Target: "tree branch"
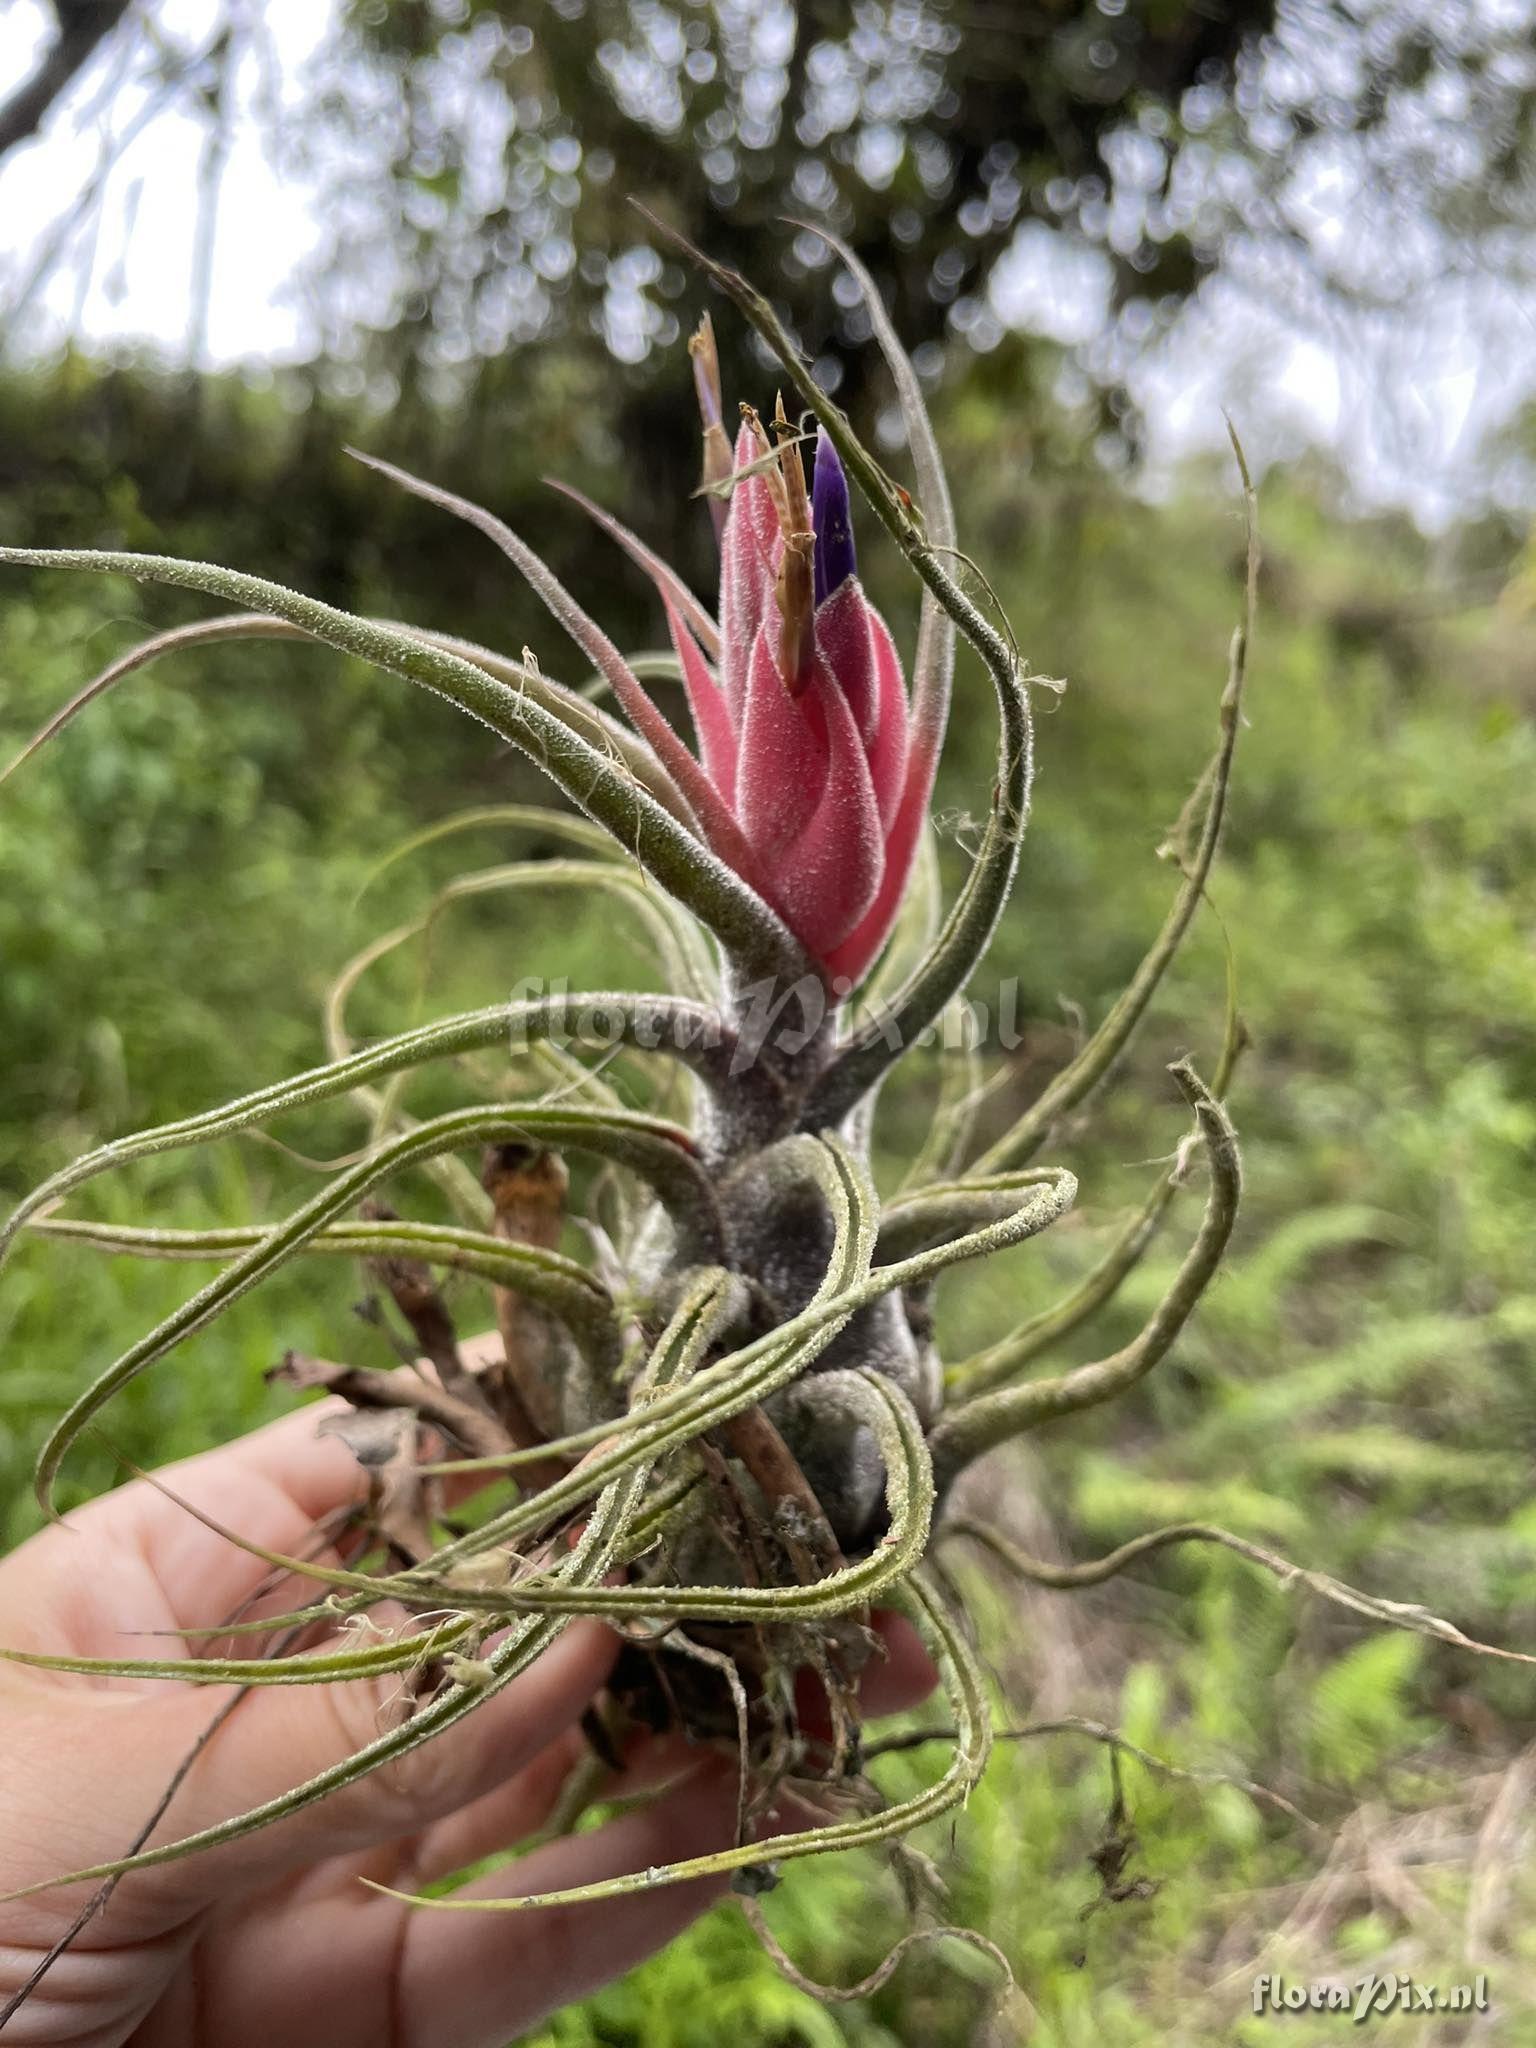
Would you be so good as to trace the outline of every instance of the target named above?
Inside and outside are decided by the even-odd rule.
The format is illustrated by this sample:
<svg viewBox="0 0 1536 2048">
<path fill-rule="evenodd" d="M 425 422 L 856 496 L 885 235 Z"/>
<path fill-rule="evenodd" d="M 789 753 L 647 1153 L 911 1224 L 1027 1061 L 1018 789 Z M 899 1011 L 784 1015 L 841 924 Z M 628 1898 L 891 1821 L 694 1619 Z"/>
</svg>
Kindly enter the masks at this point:
<svg viewBox="0 0 1536 2048">
<path fill-rule="evenodd" d="M 129 0 L 54 0 L 59 34 L 37 71 L 0 106 L 0 158 L 38 132 L 49 113 L 102 42 L 117 27 L 128 10 Z"/>
</svg>

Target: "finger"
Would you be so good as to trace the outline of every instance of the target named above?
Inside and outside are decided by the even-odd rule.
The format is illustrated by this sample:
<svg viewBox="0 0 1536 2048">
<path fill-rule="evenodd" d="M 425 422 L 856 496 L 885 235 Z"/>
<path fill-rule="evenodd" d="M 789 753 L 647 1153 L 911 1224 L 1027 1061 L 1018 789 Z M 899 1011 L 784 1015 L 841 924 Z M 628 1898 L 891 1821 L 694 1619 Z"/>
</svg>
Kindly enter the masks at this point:
<svg viewBox="0 0 1536 2048">
<path fill-rule="evenodd" d="M 369 1484 L 353 1453 L 336 1437 L 318 1434 L 326 1415 L 346 1412 L 344 1404 L 328 1402 L 298 1412 L 229 1445 L 157 1472 L 155 1485 L 138 1481 L 119 1496 L 134 1513 L 134 1531 L 176 1610 L 177 1626 L 193 1626 L 225 1617 L 269 1577 L 273 1568 L 219 1533 L 221 1529 L 262 1548 L 295 1557 L 313 1554 L 315 1525 L 339 1511 L 366 1502 Z M 310 1588 L 298 1588 L 299 1603 L 310 1596 Z M 217 1528 L 196 1518 L 204 1514 Z"/>
<path fill-rule="evenodd" d="M 233 1444 L 162 1469 L 155 1481 L 133 1481 L 72 1512 L 64 1523 L 46 1528 L 15 1553 L 0 1581 L 0 1606 L 9 1606 L 17 1584 L 23 1584 L 36 1605 L 63 1603 L 78 1595 L 89 1605 L 106 1559 L 117 1569 L 126 1560 L 166 1594 L 146 1610 L 141 1603 L 116 1603 L 106 1618 L 115 1636 L 126 1612 L 142 1627 L 191 1624 L 219 1616 L 259 1584 L 270 1568 L 199 1522 L 179 1501 L 266 1548 L 292 1551 L 304 1545 L 316 1520 L 366 1495 L 366 1480 L 345 1445 L 316 1433 L 325 1408 L 296 1413 Z"/>
<path fill-rule="evenodd" d="M 175 1615 L 177 1626 L 214 1618 L 259 1585 L 268 1568 L 176 1508 L 173 1494 L 234 1533 L 274 1550 L 299 1551 L 313 1523 L 367 1497 L 367 1479 L 339 1436 L 321 1433 L 327 1419 L 354 1412 L 345 1400 L 328 1399 L 311 1403 L 232 1443 L 159 1470 L 155 1485 L 136 1480 L 72 1511 L 65 1523 L 42 1532 L 24 1547 L 28 1574 L 44 1574 L 62 1589 L 89 1575 L 96 1554 L 66 1540 L 66 1533 L 132 1548 L 168 1586 L 193 1588 L 199 1612 Z M 477 1368 L 496 1355 L 501 1342 L 494 1330 L 467 1341 L 461 1352 Z M 480 1478 L 451 1481 L 448 1498 L 460 1501 L 479 1489 Z"/>
<path fill-rule="evenodd" d="M 197 1611 L 177 1615 L 183 1626 L 220 1616 L 262 1582 L 270 1568 L 177 1506 L 180 1500 L 235 1536 L 285 1554 L 309 1556 L 312 1525 L 368 1499 L 368 1478 L 341 1437 L 323 1430 L 327 1422 L 357 1412 L 345 1401 L 332 1398 L 315 1402 L 231 1444 L 156 1472 L 153 1485 L 137 1481 L 82 1513 L 113 1507 L 118 1516 L 131 1518 L 132 1534 L 147 1545 L 153 1564 L 169 1587 L 196 1588 Z M 450 1508 L 472 1497 L 486 1482 L 482 1474 L 448 1480 L 444 1500 Z"/>
<path fill-rule="evenodd" d="M 508 1846 L 545 1823 L 571 1770 L 591 1752 L 579 1730 L 573 1730 L 567 1744 L 554 1746 L 517 1780 L 499 1787 L 437 1825 L 422 1841 L 415 1866 L 421 1882 L 431 1882 Z M 937 1683 L 938 1674 L 914 1627 L 901 1616 L 881 1611 L 872 1618 L 882 1646 L 862 1674 L 859 1691 L 862 1710 L 868 1718 L 902 1711 L 922 1701 Z M 697 1768 L 699 1747 L 682 1735 L 661 1739 L 643 1735 L 631 1745 L 623 1773 L 608 1777 L 597 1797 L 623 1800 Z M 828 1720 L 824 1695 L 804 1701 L 811 1725 Z M 813 1694 L 820 1690 L 806 1673 Z"/>
<path fill-rule="evenodd" d="M 386 2039 L 397 2048 L 498 2048 L 543 2017 L 631 1967 L 683 1929 L 723 1888 L 713 1881 L 637 1894 L 591 1913 L 573 1909 L 531 1910 L 526 1916 L 446 1914 L 384 1898 L 350 1881 L 330 1897 L 281 1893 L 222 1909 L 212 1918 L 199 1972 L 199 2009 L 211 2039 L 256 2039 L 250 2015 L 259 2013 L 262 2040 L 326 2041 L 336 2048 L 369 2048 Z M 625 1818 L 589 1835 L 562 1840 L 456 1896 L 499 1896 L 592 1881 L 675 1854 L 698 1855 L 728 1844 L 734 1823 L 734 1791 L 717 1773 L 701 1772 L 662 1808 Z"/>
<path fill-rule="evenodd" d="M 571 1777 L 593 1753 L 579 1726 L 568 1729 L 519 1772 L 423 1831 L 410 1857 L 410 1885 L 430 1884 L 467 1868 L 486 1857 L 511 1848 L 546 1825 Z"/>
<path fill-rule="evenodd" d="M 877 1613 L 871 1618 L 878 1639 L 876 1648 L 859 1675 L 858 1696 L 861 1715 L 866 1719 L 904 1710 L 926 1697 L 938 1682 L 937 1670 L 910 1623 L 897 1614 Z M 801 1730 L 824 1741 L 830 1739 L 834 1717 L 824 1681 L 816 1671 L 804 1667 L 796 1674 L 795 1695 Z"/>
<path fill-rule="evenodd" d="M 356 1413 L 348 1401 L 331 1397 L 311 1402 L 229 1444 L 163 1469 L 157 1476 L 184 1492 L 189 1479 L 200 1483 L 205 1472 L 221 1477 L 233 1470 L 259 1475 L 287 1491 L 312 1520 L 359 1493 L 361 1475 L 355 1458 L 337 1436 L 320 1432 L 327 1419 Z M 460 1348 L 466 1363 L 477 1369 L 498 1353 L 501 1338 L 493 1331 L 466 1341 Z M 122 1491 L 78 1512 L 81 1518 L 124 1498 Z M 418 1361 L 418 1369 L 436 1377 L 427 1361 Z"/>
<path fill-rule="evenodd" d="M 904 1711 L 925 1699 L 939 1683 L 939 1672 L 913 1625 L 902 1615 L 879 1610 L 871 1617 L 886 1654 L 873 1658 L 860 1678 L 860 1703 L 865 1716 L 874 1717 Z"/>
<path fill-rule="evenodd" d="M 726 1879 L 706 1879 L 634 1893 L 593 1908 L 571 1906 L 532 1910 L 526 1915 L 442 1913 L 406 1905 L 398 1996 L 403 2048 L 498 2048 L 558 2008 L 588 1995 L 669 1942 L 726 1890 Z M 735 1772 L 710 1764 L 661 1800 L 591 1833 L 562 1839 L 456 1895 L 462 1898 L 520 1896 L 581 1885 L 730 1847 L 736 1819 Z"/>
<path fill-rule="evenodd" d="M 160 1485 L 217 1517 L 223 1487 L 269 1487 L 280 1493 L 305 1520 L 311 1521 L 367 1491 L 356 1458 L 336 1436 L 320 1434 L 325 1419 L 350 1412 L 345 1402 L 329 1398 L 296 1410 L 229 1443 L 158 1469 L 153 1476 Z M 170 1503 L 146 1481 L 136 1480 L 72 1511 L 64 1527 L 95 1536 L 118 1532 L 118 1526 Z"/>
<path fill-rule="evenodd" d="M 607 1675 L 616 1641 L 600 1624 L 582 1619 L 572 1624 L 530 1668 L 451 1727 L 405 1756 L 269 1825 L 208 1850 L 137 1872 L 121 1888 L 108 1919 L 115 1941 L 150 1939 L 199 1910 L 327 1858 L 403 1839 L 514 1776 L 572 1727 Z M 229 1693 L 220 1687 L 212 1699 L 175 1688 L 162 1699 L 94 1692 L 71 1711 L 67 1738 L 41 1713 L 11 1717 L 22 1773 L 33 1750 L 43 1765 L 64 1739 L 72 1752 L 68 1807 L 49 1818 L 43 1797 L 38 1829 L 20 1845 L 0 1845 L 0 1885 L 23 1885 L 120 1856 Z M 273 1688 L 248 1694 L 193 1762 L 149 1846 L 179 1840 L 274 1800 L 350 1756 L 379 1731 L 381 1711 L 398 1722 L 403 1702 L 399 1678 L 393 1680 L 395 1701 L 384 1704 L 385 1681 Z M 77 1904 L 73 1892 L 50 1895 Z"/>
<path fill-rule="evenodd" d="M 228 1892 L 327 1856 L 355 1851 L 413 1834 L 518 1774 L 575 1725 L 606 1678 L 618 1645 L 610 1631 L 592 1620 L 576 1619 L 526 1671 L 466 1713 L 462 1720 L 352 1783 L 339 1787 L 288 1817 L 217 1850 L 211 1866 L 198 1859 L 165 1868 Z M 268 1689 L 252 1694 L 216 1738 L 171 1815 L 177 1836 L 265 1803 L 341 1764 L 411 1712 L 408 1675 L 392 1674 L 376 1680 Z"/>
<path fill-rule="evenodd" d="M 269 1566 L 224 1539 L 148 1481 L 134 1481 L 33 1537 L 0 1568 L 0 1646 L 51 1649 L 66 1643 L 88 1646 L 100 1654 L 156 1654 L 132 1639 L 132 1634 L 213 1623 L 238 1608 L 268 1575 Z M 315 1519 L 357 1495 L 364 1483 L 352 1457 L 337 1443 L 315 1439 L 313 1418 L 297 1416 L 226 1449 L 167 1469 L 162 1481 L 197 1509 L 264 1547 L 291 1552 L 310 1545 Z M 174 1643 L 164 1643 L 158 1653 L 176 1655 Z"/>
<path fill-rule="evenodd" d="M 431 1883 L 510 1847 L 547 1823 L 574 1769 L 591 1762 L 594 1753 L 580 1730 L 574 1729 L 541 1756 L 516 1780 L 500 1786 L 426 1831 L 412 1860 L 415 1883 Z M 591 1803 L 628 1800 L 698 1771 L 701 1759 L 700 1745 L 681 1735 L 659 1738 L 642 1731 L 626 1747 L 621 1771 L 608 1771 L 595 1786 Z"/>
</svg>

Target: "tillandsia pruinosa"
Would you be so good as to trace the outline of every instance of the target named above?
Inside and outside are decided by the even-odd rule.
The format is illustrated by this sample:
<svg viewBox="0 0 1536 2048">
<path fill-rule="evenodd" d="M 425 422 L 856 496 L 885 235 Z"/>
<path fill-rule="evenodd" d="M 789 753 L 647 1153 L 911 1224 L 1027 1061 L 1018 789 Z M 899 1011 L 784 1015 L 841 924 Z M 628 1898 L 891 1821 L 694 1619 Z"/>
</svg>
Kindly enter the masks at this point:
<svg viewBox="0 0 1536 2048">
<path fill-rule="evenodd" d="M 950 1488 L 973 1459 L 1043 1422 L 1114 1398 L 1158 1364 L 1216 1272 L 1238 1208 L 1238 1148 L 1221 1100 L 1239 1036 L 1233 1015 L 1210 1087 L 1184 1062 L 1170 1070 L 1195 1119 L 1191 1141 L 1097 1268 L 1060 1306 L 947 1371 L 933 1343 L 932 1293 L 944 1272 L 1044 1232 L 1074 1201 L 1073 1175 L 1034 1161 L 1054 1129 L 1116 1066 L 1196 912 L 1219 845 L 1250 623 L 1236 632 L 1213 758 L 1176 839 L 1182 881 L 1164 926 L 1123 996 L 1036 1103 L 978 1147 L 986 1084 L 966 1067 L 900 1193 L 882 1204 L 870 1179 L 871 1134 L 881 1088 L 912 1047 L 961 1004 L 1007 903 L 1028 811 L 1032 765 L 1030 682 L 1010 634 L 975 596 L 920 386 L 866 271 L 834 243 L 859 288 L 904 417 L 915 490 L 897 488 L 814 381 L 765 299 L 728 269 L 703 266 L 780 362 L 801 414 L 743 408 L 731 436 L 708 319 L 690 344 L 721 577 L 715 614 L 637 538 L 595 505 L 585 509 L 655 585 L 697 744 L 685 745 L 633 666 L 530 548 L 493 515 L 376 461 L 372 466 L 499 544 L 590 664 L 614 703 L 471 643 L 342 612 L 249 574 L 155 555 L 7 549 L 3 559 L 105 571 L 206 592 L 243 610 L 146 641 L 81 692 L 50 732 L 117 680 L 164 651 L 238 636 L 326 643 L 446 697 L 539 763 L 571 808 L 479 812 L 473 822 L 556 834 L 572 855 L 465 876 L 461 891 L 578 883 L 625 907 L 668 971 L 665 993 L 530 994 L 358 1046 L 345 1014 L 356 981 L 419 926 L 388 934 L 342 974 L 328 1006 L 326 1063 L 210 1111 L 111 1142 L 55 1175 L 10 1217 L 0 1250 L 25 1226 L 108 1251 L 224 1261 L 217 1277 L 104 1371 L 49 1435 L 38 1469 L 45 1504 L 67 1450 L 113 1395 L 286 1263 L 310 1252 L 360 1257 L 406 1321 L 427 1368 L 388 1373 L 289 1355 L 283 1377 L 342 1397 L 358 1412 L 353 1445 L 377 1474 L 370 1551 L 353 1569 L 272 1557 L 318 1590 L 281 1625 L 318 1630 L 319 1646 L 238 1661 L 245 1684 L 408 1673 L 409 1709 L 346 1763 L 243 1815 L 76 1877 L 113 1877 L 262 1827 L 430 1740 L 512 1680 L 576 1614 L 610 1618 L 628 1637 L 605 1712 L 682 1725 L 741 1754 L 740 1837 L 732 1849 L 563 1897 L 736 1870 L 746 1890 L 765 1881 L 753 1821 L 786 1782 L 827 1817 L 772 1842 L 773 1865 L 839 1847 L 888 1843 L 963 1800 L 987 1762 L 989 1706 L 965 1629 L 927 1560 Z M 367 1117 L 369 1146 L 281 1223 L 203 1232 L 108 1227 L 54 1212 L 98 1173 L 345 1096 Z M 908 1612 L 937 1660 L 950 1701 L 949 1765 L 917 1796 L 885 1805 L 862 1777 L 854 1686 L 875 1604 Z M 1000 740 L 990 801 L 962 888 L 943 911 L 927 838 L 958 634 L 979 654 L 996 696 Z M 1208 1163 L 1205 1214 L 1164 1297 L 1134 1340 L 1107 1357 L 1042 1380 L 1025 1366 L 1106 1302 L 1142 1253 L 1199 1151 Z M 922 585 L 910 671 L 858 576 L 851 487 L 861 492 Z M 406 1107 L 404 1084 L 425 1065 L 504 1046 L 518 1075 L 490 1099 L 420 1117 Z M 625 1193 L 585 1264 L 561 1251 L 568 1153 L 592 1155 Z M 624 1107 L 584 1045 L 664 1064 L 686 1097 L 678 1117 Z M 462 1346 L 437 1280 L 448 1272 L 489 1285 L 496 1329 Z M 410 1221 L 381 1199 L 417 1169 L 434 1174 L 457 1221 Z M 445 1521 L 444 1480 L 464 1473 L 501 1490 L 469 1529 Z M 70 1666 L 228 1683 L 228 1659 Z M 792 1679 L 810 1666 L 833 1705 L 830 1736 L 801 1727 Z M 409 1618 L 360 1650 L 338 1629 L 386 1601 Z"/>
</svg>

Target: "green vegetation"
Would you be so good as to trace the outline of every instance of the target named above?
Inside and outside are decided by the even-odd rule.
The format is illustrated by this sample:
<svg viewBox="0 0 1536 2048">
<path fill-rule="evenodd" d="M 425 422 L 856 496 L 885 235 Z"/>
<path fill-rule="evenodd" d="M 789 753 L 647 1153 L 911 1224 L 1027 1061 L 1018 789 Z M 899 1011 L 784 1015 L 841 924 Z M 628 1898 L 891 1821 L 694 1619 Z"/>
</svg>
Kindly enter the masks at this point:
<svg viewBox="0 0 1536 2048">
<path fill-rule="evenodd" d="M 1083 1180 L 1079 1217 L 1048 1241 L 942 1294 L 946 1357 L 959 1360 L 1074 1284 L 1141 1198 L 1187 1122 L 1162 1070 L 1187 1047 L 1209 1062 L 1220 1033 L 1226 929 L 1251 1046 L 1232 1094 L 1250 1190 L 1233 1259 L 1176 1352 L 1128 1402 L 1042 1431 L 972 1491 L 1032 1553 L 1086 1559 L 1164 1521 L 1210 1519 L 1387 1598 L 1423 1603 L 1478 1638 L 1536 1650 L 1536 1515 L 1529 1498 L 1536 1298 L 1527 1251 L 1536 1193 L 1536 723 L 1528 679 L 1532 629 L 1491 600 L 1505 565 L 1491 540 L 1448 562 L 1402 531 L 1340 527 L 1297 490 L 1266 493 L 1264 598 L 1232 826 L 1213 901 L 1087 1138 L 1069 1126 L 1049 1151 Z M 1021 1986 L 994 2038 L 1048 2044 L 1302 2044 L 1339 2038 L 1340 2015 L 1251 2015 L 1251 1979 L 1396 1969 L 1448 1985 L 1485 1968 L 1502 2013 L 1500 2044 L 1536 2040 L 1536 1888 L 1514 1860 L 1524 1796 L 1508 1777 L 1536 1719 L 1536 1675 L 1342 1614 L 1214 1549 L 1172 1549 L 1085 1594 L 1022 1589 L 955 1549 L 1012 1720 L 1090 1716 L 1204 1782 L 1121 1766 L 1134 1845 L 1116 1865 L 1108 1751 L 1071 1733 L 1004 1745 L 970 1810 L 921 1844 L 951 1878 L 953 1915 L 1001 1944 Z M 370 881 L 380 856 L 426 821 L 534 786 L 473 727 L 319 651 L 255 647 L 179 656 L 122 687 L 0 791 L 0 1182 L 17 1193 L 89 1141 L 200 1106 L 318 1056 L 320 993 L 357 945 L 419 911 L 457 868 L 502 857 L 496 832 L 431 848 Z M 994 956 L 1030 1024 L 998 1120 L 1036 1091 L 1134 968 L 1174 886 L 1155 853 L 1208 749 L 1236 603 L 1241 527 L 1227 478 L 1170 508 L 1130 503 L 1069 450 L 1048 464 L 975 380 L 942 423 L 967 546 L 988 569 L 1025 651 L 1068 690 L 1040 698 L 1040 782 L 1021 883 Z M 976 2041 L 995 1972 L 958 1944 L 918 1949 L 872 1998 L 828 2009 L 780 1979 L 731 1905 L 664 1956 L 534 2038 L 563 2048 Z M 189 1292 L 189 1272 L 31 1242 L 0 1286 L 0 1476 L 12 1541 L 33 1523 L 24 1474 L 45 1426 L 104 1358 Z M 388 1364 L 387 1337 L 350 1314 L 358 1279 L 331 1260 L 289 1269 L 112 1408 L 112 1445 L 154 1463 L 235 1433 L 274 1408 L 260 1375 L 290 1343 Z M 446 569 L 458 610 L 408 541 L 427 529 L 367 486 L 340 487 L 356 526 L 311 560 L 244 502 L 221 555 L 509 647 L 548 644 L 488 571 Z M 525 973 L 599 985 L 614 939 L 561 894 L 454 907 L 453 941 L 399 960 L 359 1007 L 366 1025 L 493 999 Z M 0 612 L 0 754 L 144 627 L 197 614 L 132 589 L 44 577 L 7 584 Z M 844 1983 L 876 1965 L 903 1925 L 891 1874 L 856 1858 L 792 1870 L 764 1907 L 771 1928 L 808 1975 Z M 249 1141 L 93 1188 L 89 1214 L 170 1224 L 271 1217 L 309 1183 L 302 1160 Z M 120 480 L 78 478 L 37 538 L 207 548 L 216 508 L 147 506 Z M 993 730 L 988 692 L 965 668 L 939 802 L 951 843 L 986 804 Z M 1191 1229 L 1191 1196 L 1106 1318 L 1061 1347 L 1069 1363 L 1129 1337 L 1168 1279 Z M 358 1142 L 358 1125 L 336 1108 L 284 1128 L 304 1154 L 330 1158 Z M 922 1124 L 916 1095 L 884 1106 L 891 1173 Z M 77 1490 L 110 1482 L 113 1450 L 101 1443 L 71 1462 Z M 894 1798 L 922 1780 L 921 1750 L 875 1766 Z M 223 488 L 237 488 L 246 432 L 231 414 Z M 1394 2014 L 1398 2047 L 1457 2037 Z M 660 631 L 638 603 L 614 622 L 638 645 Z M 1274 1789 L 1317 1827 L 1253 1800 L 1234 1779 Z M 894 618 L 913 608 L 887 563 L 873 562 Z M 318 427 L 302 456 L 306 475 L 330 471 Z"/>
</svg>

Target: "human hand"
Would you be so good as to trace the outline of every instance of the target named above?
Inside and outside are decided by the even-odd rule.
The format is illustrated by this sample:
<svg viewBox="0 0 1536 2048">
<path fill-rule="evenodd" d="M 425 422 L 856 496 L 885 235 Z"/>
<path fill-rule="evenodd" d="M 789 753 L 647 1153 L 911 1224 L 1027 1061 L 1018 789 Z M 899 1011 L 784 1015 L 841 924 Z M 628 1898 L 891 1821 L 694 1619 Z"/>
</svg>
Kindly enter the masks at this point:
<svg viewBox="0 0 1536 2048">
<path fill-rule="evenodd" d="M 368 1889 L 362 1877 L 410 1891 L 514 1844 L 542 1826 L 585 1745 L 578 1722 L 608 1673 L 618 1640 L 596 1621 L 577 1619 L 526 1673 L 443 1736 L 275 1825 L 216 1849 L 128 1876 L 3 2027 L 5 2042 L 63 2048 L 269 2048 L 497 2048 L 557 2007 L 579 1999 L 665 1944 L 720 1895 L 724 1881 L 704 1880 L 517 1916 L 427 1913 Z M 0 1893 L 123 1855 L 232 1689 L 60 1674 L 0 1661 Z M 216 1623 L 260 1586 L 267 1569 L 142 1480 L 89 1505 L 0 1562 L 0 1647 L 72 1657 L 176 1656 L 174 1636 L 141 1649 L 140 1636 Z M 192 1763 L 153 1839 L 168 1840 L 252 1807 L 343 1759 L 374 1737 L 402 1694 L 397 1673 L 378 1680 L 252 1689 Z M 665 1786 L 654 1802 L 589 1833 L 552 1841 L 461 1895 L 504 1896 L 563 1888 L 728 1847 L 737 1820 L 735 1764 L 657 1739 L 632 1758 L 620 1789 Z M 178 1497 L 269 1551 L 298 1553 L 319 1521 L 361 1494 L 359 1466 L 337 1439 L 317 1436 L 313 1408 L 165 1473 Z M 79 1885 L 0 1905 L 0 2013 L 72 1923 L 92 1888 Z M 888 1655 L 865 1674 L 864 1711 L 878 1715 L 916 1702 L 933 1684 L 932 1665 L 905 1623 L 883 1623 Z"/>
</svg>

